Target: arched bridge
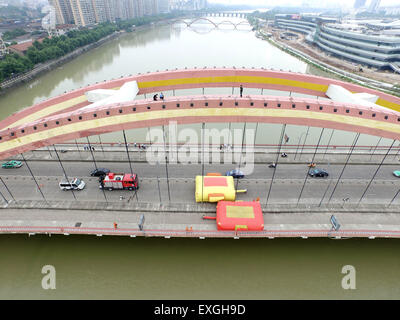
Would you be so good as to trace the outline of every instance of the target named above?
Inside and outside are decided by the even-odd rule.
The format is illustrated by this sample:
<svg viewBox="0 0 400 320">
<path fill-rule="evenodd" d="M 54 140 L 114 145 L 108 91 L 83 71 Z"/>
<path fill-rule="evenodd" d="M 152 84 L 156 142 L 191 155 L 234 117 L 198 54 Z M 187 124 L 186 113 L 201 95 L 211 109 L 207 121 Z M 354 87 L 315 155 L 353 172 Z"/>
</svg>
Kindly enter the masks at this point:
<svg viewBox="0 0 400 320">
<path fill-rule="evenodd" d="M 199 69 L 166 71 L 133 76 L 100 83 L 76 90 L 48 100 L 23 110 L 0 122 L 0 159 L 11 157 L 19 153 L 78 138 L 127 129 L 165 125 L 170 121 L 176 121 L 180 124 L 210 122 L 247 122 L 291 124 L 330 128 L 351 131 L 400 140 L 400 98 L 345 82 L 304 74 L 258 69 L 217 68 L 213 69 Z M 149 99 L 134 100 L 119 104 L 106 105 L 96 108 L 81 108 L 90 104 L 86 99 L 85 92 L 96 89 L 115 89 L 121 87 L 126 81 L 137 81 L 141 94 L 179 89 L 214 87 L 238 87 L 241 83 L 245 88 L 254 88 L 290 91 L 324 97 L 329 84 L 337 84 L 352 92 L 365 92 L 380 96 L 377 103 L 387 108 L 364 106 L 318 99 L 257 95 L 245 95 L 241 98 L 234 95 L 210 95 L 169 97 L 162 101 L 153 101 Z"/>
<path fill-rule="evenodd" d="M 214 17 L 232 17 L 247 18 L 248 14 L 243 12 L 213 12 L 201 13 L 200 11 L 199 15 L 202 15 Z"/>
<path fill-rule="evenodd" d="M 234 22 L 228 20 L 219 22 L 216 22 L 210 19 L 202 17 L 188 21 L 183 19 L 172 20 L 171 24 L 174 24 L 178 22 L 186 24 L 187 27 L 189 27 L 196 23 L 196 22 L 203 21 L 209 22 L 211 24 L 216 28 L 217 28 L 221 25 L 232 25 L 236 30 L 238 26 L 243 25 L 248 25 L 250 24 L 246 21 L 242 21 L 238 23 L 234 23 Z"/>
</svg>

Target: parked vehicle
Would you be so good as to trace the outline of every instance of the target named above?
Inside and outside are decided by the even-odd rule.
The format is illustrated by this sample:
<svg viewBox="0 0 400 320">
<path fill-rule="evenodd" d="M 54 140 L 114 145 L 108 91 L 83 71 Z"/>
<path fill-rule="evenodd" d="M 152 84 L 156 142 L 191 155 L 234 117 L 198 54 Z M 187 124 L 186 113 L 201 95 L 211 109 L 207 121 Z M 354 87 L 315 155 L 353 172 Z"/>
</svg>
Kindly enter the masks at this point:
<svg viewBox="0 0 400 320">
<path fill-rule="evenodd" d="M 71 178 L 73 179 L 69 179 L 69 181 L 65 179 L 62 179 L 59 184 L 60 189 L 65 191 L 70 190 L 80 190 L 84 189 L 85 185 L 85 183 L 83 180 L 76 178 Z"/>
<path fill-rule="evenodd" d="M 325 177 L 329 176 L 328 172 L 324 170 L 320 169 L 313 169 L 311 170 L 310 170 L 308 174 L 312 177 Z"/>
<path fill-rule="evenodd" d="M 244 174 L 241 170 L 236 169 L 226 172 L 226 176 L 232 176 L 234 178 L 241 179 L 239 178 L 244 178 Z"/>
<path fill-rule="evenodd" d="M 90 172 L 90 176 L 100 177 L 103 176 L 107 175 L 110 171 L 109 169 L 103 168 L 99 168 L 95 169 Z"/>
<path fill-rule="evenodd" d="M 105 189 L 112 190 L 116 189 L 135 190 L 139 189 L 139 180 L 136 174 L 117 173 L 113 173 L 109 172 L 111 173 L 106 174 L 102 180 L 101 178 L 100 184 L 100 188 Z"/>
<path fill-rule="evenodd" d="M 395 170 L 394 172 L 393 170 L 393 175 L 397 177 L 400 177 L 400 170 Z"/>
<path fill-rule="evenodd" d="M 6 162 L 2 164 L 2 168 L 18 168 L 22 166 L 22 162 L 20 161 L 13 160 Z"/>
</svg>

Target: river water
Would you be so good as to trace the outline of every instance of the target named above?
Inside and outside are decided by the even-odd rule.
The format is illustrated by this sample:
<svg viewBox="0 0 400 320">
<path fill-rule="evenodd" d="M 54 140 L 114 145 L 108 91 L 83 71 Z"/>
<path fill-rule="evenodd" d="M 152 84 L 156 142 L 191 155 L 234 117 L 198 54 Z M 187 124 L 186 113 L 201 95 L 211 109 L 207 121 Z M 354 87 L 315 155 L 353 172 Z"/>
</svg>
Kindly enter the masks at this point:
<svg viewBox="0 0 400 320">
<path fill-rule="evenodd" d="M 138 239 L 115 237 L 71 236 L 42 236 L 6 235 L 0 237 L 0 298 L 66 298 L 203 299 L 249 299 L 368 298 L 400 298 L 400 283 L 399 279 L 400 259 L 397 240 L 370 240 L 352 239 L 346 240 L 312 239 L 305 240 L 293 239 L 258 240 Z M 224 66 L 264 67 L 302 72 L 317 73 L 304 63 L 255 37 L 248 27 L 242 26 L 237 30 L 226 24 L 215 30 L 208 24 L 201 23 L 191 28 L 180 25 L 153 26 L 138 32 L 127 34 L 85 54 L 57 69 L 0 97 L 0 119 L 13 112 L 66 91 L 97 82 L 135 73 L 187 67 Z M 57 290 L 43 290 L 41 286 L 42 275 L 41 270 L 44 265 L 53 265 L 56 269 Z M 356 290 L 342 290 L 342 268 L 347 264 L 356 268 Z M 221 89 L 205 89 L 209 93 L 229 93 L 231 88 Z M 350 139 L 343 133 L 336 143 Z M 366 137 L 364 141 L 373 143 L 377 137 Z M 293 135 L 299 135 L 300 128 L 292 128 Z M 131 137 L 144 134 L 139 132 L 130 132 Z M 236 23 L 241 20 L 228 18 Z"/>
</svg>

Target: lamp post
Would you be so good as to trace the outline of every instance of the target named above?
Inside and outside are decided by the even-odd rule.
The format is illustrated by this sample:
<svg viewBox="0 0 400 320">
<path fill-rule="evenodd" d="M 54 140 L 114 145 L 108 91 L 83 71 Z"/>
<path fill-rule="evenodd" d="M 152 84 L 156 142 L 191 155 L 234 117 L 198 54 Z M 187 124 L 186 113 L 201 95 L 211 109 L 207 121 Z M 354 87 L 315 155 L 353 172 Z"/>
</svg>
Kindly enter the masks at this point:
<svg viewBox="0 0 400 320">
<path fill-rule="evenodd" d="M 307 137 L 308 133 L 306 132 L 302 132 L 300 136 L 298 141 L 298 145 L 296 151 L 294 159 L 295 160 L 297 155 L 301 139 L 304 133 L 305 134 L 306 134 Z"/>
</svg>

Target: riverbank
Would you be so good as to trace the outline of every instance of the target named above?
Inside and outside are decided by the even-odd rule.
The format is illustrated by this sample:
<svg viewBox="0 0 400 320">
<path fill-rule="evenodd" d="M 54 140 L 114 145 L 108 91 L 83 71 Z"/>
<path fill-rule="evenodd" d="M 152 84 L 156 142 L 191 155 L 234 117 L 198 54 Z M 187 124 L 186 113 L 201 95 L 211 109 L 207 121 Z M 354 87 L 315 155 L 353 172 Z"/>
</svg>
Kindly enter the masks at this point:
<svg viewBox="0 0 400 320">
<path fill-rule="evenodd" d="M 34 79 L 43 74 L 53 70 L 61 66 L 85 53 L 89 51 L 99 47 L 112 40 L 127 33 L 124 31 L 117 31 L 112 34 L 103 38 L 98 41 L 79 48 L 57 59 L 52 60 L 45 63 L 38 64 L 31 70 L 27 72 L 17 75 L 11 79 L 9 79 L 0 83 L 0 95 L 3 95 L 13 89 L 25 83 Z M 156 23 L 148 24 L 140 26 L 134 28 L 133 32 L 141 31 L 147 28 L 152 27 L 155 25 L 162 25 L 167 23 L 171 20 L 161 20 Z"/>
<path fill-rule="evenodd" d="M 400 96 L 400 93 L 392 90 L 394 85 L 366 77 L 364 77 L 346 71 L 328 64 L 314 57 L 312 57 L 306 53 L 300 50 L 298 50 L 285 43 L 279 42 L 276 38 L 274 39 L 272 38 L 272 34 L 266 33 L 262 30 L 258 30 L 258 37 L 269 42 L 271 44 L 283 51 L 318 69 L 322 70 L 322 71 L 333 75 L 337 78 L 341 80 L 353 83 L 372 89 L 379 90 L 386 93 L 396 96 Z"/>
<path fill-rule="evenodd" d="M 88 51 L 96 48 L 100 46 L 109 41 L 118 37 L 125 32 L 118 31 L 112 34 L 103 38 L 96 42 L 77 49 L 70 53 L 57 59 L 52 60 L 45 63 L 40 64 L 36 65 L 33 69 L 25 73 L 20 74 L 13 78 L 5 81 L 0 84 L 0 95 L 7 93 L 11 89 L 15 88 L 22 84 L 32 80 L 44 73 L 51 71 L 64 64 L 76 58 L 82 54 Z"/>
</svg>

